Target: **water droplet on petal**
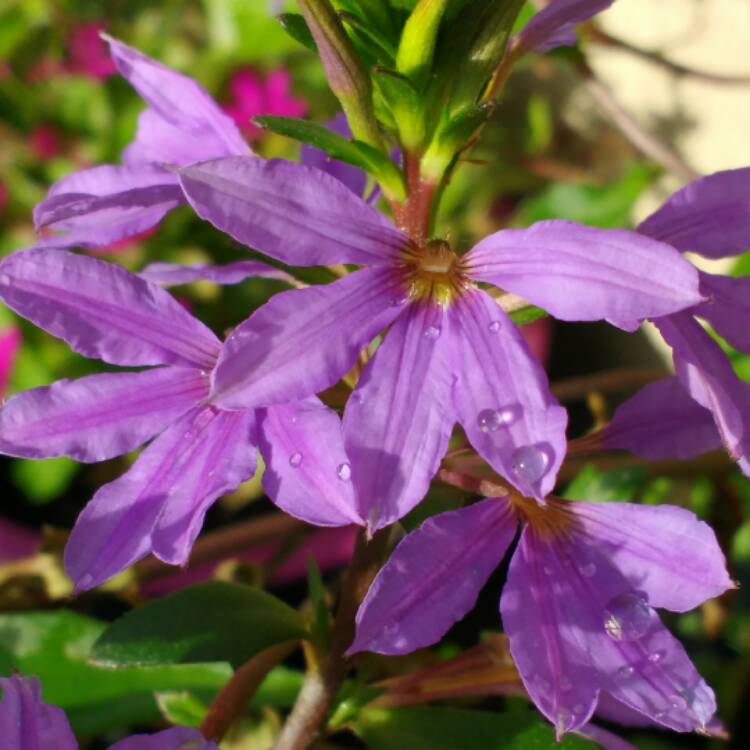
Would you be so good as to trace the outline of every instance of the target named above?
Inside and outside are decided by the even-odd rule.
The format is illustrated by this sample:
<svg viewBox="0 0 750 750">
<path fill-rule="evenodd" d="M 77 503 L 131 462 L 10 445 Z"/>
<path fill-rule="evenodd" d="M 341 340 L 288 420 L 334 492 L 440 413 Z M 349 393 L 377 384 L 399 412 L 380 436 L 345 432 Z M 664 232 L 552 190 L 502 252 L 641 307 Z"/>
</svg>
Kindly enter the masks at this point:
<svg viewBox="0 0 750 750">
<path fill-rule="evenodd" d="M 425 329 L 424 336 L 431 340 L 435 340 L 439 338 L 441 334 L 441 328 L 436 326 L 430 326 Z"/>
<path fill-rule="evenodd" d="M 519 404 L 511 404 L 501 408 L 499 412 L 501 422 L 503 426 L 509 427 L 519 420 L 523 413 L 523 407 Z"/>
<path fill-rule="evenodd" d="M 544 692 L 548 692 L 550 689 L 550 683 L 546 678 L 541 675 L 536 675 L 533 679 L 533 683 L 539 691 Z"/>
<path fill-rule="evenodd" d="M 550 458 L 549 454 L 542 446 L 536 445 L 530 445 L 521 447 L 515 450 L 512 456 L 511 470 L 517 478 L 529 484 L 533 484 L 540 480 L 546 473 L 550 464 Z"/>
<path fill-rule="evenodd" d="M 299 467 L 302 462 L 303 458 L 302 454 L 298 452 L 293 452 L 289 458 L 289 463 L 293 468 Z"/>
<path fill-rule="evenodd" d="M 184 439 L 189 440 L 193 438 L 194 437 L 194 433 L 191 431 L 189 430 L 184 433 Z"/>
<path fill-rule="evenodd" d="M 659 711 L 655 713 L 654 718 L 657 721 L 662 721 L 667 715 L 667 711 Z"/>
<path fill-rule="evenodd" d="M 659 663 L 665 657 L 665 653 L 661 650 L 649 655 L 648 661 L 654 664 Z"/>
<path fill-rule="evenodd" d="M 544 567 L 543 565 L 543 570 L 546 575 L 550 576 L 553 574 L 553 570 L 550 567 L 545 565 Z"/>
<path fill-rule="evenodd" d="M 396 307 L 404 305 L 408 300 L 408 294 L 402 294 L 393 298 L 391 302 L 392 306 Z"/>
<path fill-rule="evenodd" d="M 208 372 L 205 370 L 200 370 L 199 374 L 201 378 L 207 378 L 208 376 Z"/>
<path fill-rule="evenodd" d="M 481 432 L 488 433 L 495 432 L 501 427 L 501 420 L 500 413 L 493 409 L 484 409 L 478 413 L 477 423 Z"/>
<path fill-rule="evenodd" d="M 337 466 L 336 473 L 338 478 L 344 481 L 348 481 L 351 477 L 351 468 L 349 463 L 343 463 Z"/>
<path fill-rule="evenodd" d="M 586 578 L 591 578 L 595 575 L 597 571 L 597 567 L 595 563 L 591 562 L 582 564 L 579 568 L 581 575 Z"/>
<path fill-rule="evenodd" d="M 604 620 L 604 628 L 608 635 L 615 640 L 622 641 L 634 641 L 642 637 L 647 631 L 651 623 L 652 615 L 652 610 L 644 600 L 635 593 L 627 592 L 611 599 L 605 607 Z"/>
<path fill-rule="evenodd" d="M 617 673 L 619 677 L 624 678 L 628 678 L 633 675 L 635 670 L 632 666 L 623 666 L 618 669 Z"/>
<path fill-rule="evenodd" d="M 498 333 L 501 329 L 502 326 L 500 322 L 496 320 L 491 322 L 488 326 L 489 331 L 492 333 Z"/>
</svg>

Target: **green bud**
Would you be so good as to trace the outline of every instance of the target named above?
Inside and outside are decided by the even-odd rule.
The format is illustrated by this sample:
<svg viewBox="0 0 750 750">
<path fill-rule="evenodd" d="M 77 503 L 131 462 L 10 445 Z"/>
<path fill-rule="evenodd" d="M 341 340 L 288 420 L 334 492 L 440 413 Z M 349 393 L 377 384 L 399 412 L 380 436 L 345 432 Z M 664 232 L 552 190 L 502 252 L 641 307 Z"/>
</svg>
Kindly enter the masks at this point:
<svg viewBox="0 0 750 750">
<path fill-rule="evenodd" d="M 404 27 L 396 58 L 397 70 L 404 75 L 408 77 L 418 86 L 423 85 L 428 77 L 430 72 L 439 28 L 441 20 L 450 0 L 420 0 L 409 17 Z"/>
<path fill-rule="evenodd" d="M 331 89 L 338 98 L 347 117 L 351 130 L 356 138 L 377 147 L 382 147 L 381 139 L 373 111 L 371 80 L 342 24 L 340 19 L 329 0 L 299 0 L 299 6 L 315 41 Z"/>
</svg>

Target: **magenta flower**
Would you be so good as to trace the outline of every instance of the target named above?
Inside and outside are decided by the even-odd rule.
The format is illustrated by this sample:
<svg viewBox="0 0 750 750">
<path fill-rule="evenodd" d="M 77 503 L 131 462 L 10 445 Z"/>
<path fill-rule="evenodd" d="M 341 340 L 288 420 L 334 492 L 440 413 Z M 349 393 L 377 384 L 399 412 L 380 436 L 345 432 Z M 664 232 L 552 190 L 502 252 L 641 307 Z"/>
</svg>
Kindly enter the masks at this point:
<svg viewBox="0 0 750 750">
<path fill-rule="evenodd" d="M 256 414 L 250 410 L 227 411 L 209 402 L 211 373 L 223 348 L 217 337 L 163 289 L 109 263 L 70 253 L 33 249 L 15 253 L 0 263 L 0 296 L 11 308 L 51 334 L 66 341 L 78 354 L 125 367 L 152 366 L 147 370 L 98 374 L 29 390 L 9 398 L 0 411 L 0 453 L 35 459 L 66 455 L 83 462 L 99 462 L 131 451 L 154 438 L 126 474 L 100 488 L 79 516 L 66 548 L 64 565 L 79 591 L 95 586 L 151 552 L 170 564 L 185 564 L 210 504 L 252 476 L 256 467 Z M 320 525 L 347 525 L 354 514 L 345 508 L 328 507 L 316 517 Z M 314 399 L 284 407 L 284 414 L 294 418 L 316 404 Z M 280 448 L 268 440 L 264 444 L 269 457 Z M 315 440 L 329 440 L 322 428 L 315 433 Z M 334 439 L 341 433 L 336 424 Z"/>
<path fill-rule="evenodd" d="M 251 122 L 252 118 L 259 115 L 272 115 L 292 117 L 301 117 L 307 112 L 307 103 L 303 100 L 294 97 L 291 91 L 291 80 L 289 72 L 282 68 L 272 70 L 264 77 L 251 68 L 242 68 L 233 73 L 228 84 L 233 101 L 223 108 L 250 141 L 260 137 L 263 131 Z"/>
<path fill-rule="evenodd" d="M 312 168 L 279 161 L 229 157 L 180 170 L 181 186 L 197 213 L 236 239 L 290 265 L 349 264 L 369 266 L 329 285 L 280 293 L 250 317 L 225 346 L 213 376 L 211 402 L 227 408 L 252 408 L 282 403 L 322 391 L 343 376 L 376 335 L 391 327 L 363 374 L 344 414 L 345 454 L 359 516 L 373 530 L 393 522 L 421 499 L 445 451 L 454 423 L 458 421 L 481 456 L 524 493 L 541 499 L 551 490 L 565 450 L 566 414 L 551 395 L 543 369 L 531 356 L 518 330 L 490 295 L 476 286 L 482 281 L 519 295 L 564 320 L 626 319 L 674 311 L 699 301 L 696 271 L 671 248 L 631 232 L 592 229 L 566 222 L 544 222 L 526 230 L 506 230 L 489 236 L 460 259 L 445 242 L 434 241 L 418 248 L 383 216 L 333 178 Z"/>
<path fill-rule="evenodd" d="M 45 199 L 34 209 L 34 221 L 37 231 L 44 229 L 62 232 L 42 239 L 38 245 L 46 247 L 99 247 L 135 235 L 156 225 L 168 211 L 185 202 L 176 177 L 165 165 L 186 165 L 221 156 L 251 154 L 250 150 L 232 121 L 198 83 L 112 38 L 107 38 L 113 61 L 119 71 L 131 84 L 149 106 L 140 115 L 136 137 L 123 153 L 123 166 L 101 165 L 68 175 L 53 185 Z"/>
<path fill-rule="evenodd" d="M 39 680 L 34 677 L 23 677 L 15 674 L 9 678 L 0 678 L 2 697 L 0 701 L 0 736 L 7 750 L 78 750 L 78 744 L 63 710 L 43 702 Z M 217 745 L 205 739 L 197 729 L 189 727 L 175 727 L 153 734 L 139 734 L 119 741 L 110 746 L 109 750 L 218 750 Z"/>
<path fill-rule="evenodd" d="M 695 669 L 681 645 L 662 624 L 654 608 L 685 612 L 733 587 L 713 531 L 687 510 L 671 506 L 573 502 L 550 498 L 545 508 L 525 498 L 513 497 L 485 499 L 467 507 L 435 516 L 402 540 L 376 578 L 357 615 L 357 631 L 350 653 L 366 650 L 387 654 L 403 654 L 434 643 L 472 608 L 484 583 L 506 554 L 520 522 L 522 531 L 500 602 L 500 610 L 511 653 L 525 687 L 540 711 L 556 726 L 558 735 L 581 728 L 612 699 L 658 724 L 681 732 L 705 728 L 717 709 L 713 693 Z"/>
<path fill-rule="evenodd" d="M 105 27 L 102 22 L 95 21 L 80 24 L 74 28 L 68 41 L 68 49 L 70 60 L 68 67 L 70 72 L 99 80 L 105 79 L 117 72 L 116 66 L 108 54 L 106 45 L 101 36 Z"/>
<path fill-rule="evenodd" d="M 4 397 L 12 373 L 15 357 L 21 342 L 21 337 L 20 330 L 15 327 L 0 330 L 0 398 Z"/>
<path fill-rule="evenodd" d="M 40 124 L 33 129 L 29 134 L 29 144 L 34 155 L 41 160 L 49 160 L 59 155 L 62 151 L 60 133 L 55 127 L 50 125 Z"/>
<path fill-rule="evenodd" d="M 727 356 L 695 318 L 703 318 L 736 349 L 750 354 L 750 278 L 721 276 L 700 272 L 700 290 L 706 300 L 692 308 L 653 320 L 672 350 L 675 368 L 681 388 L 672 380 L 653 384 L 622 406 L 604 435 L 605 445 L 627 449 L 648 458 L 678 457 L 686 458 L 719 446 L 720 441 L 746 474 L 750 477 L 750 386 L 737 377 Z M 738 254 L 750 248 L 750 168 L 716 173 L 692 182 L 671 196 L 664 205 L 638 227 L 640 233 L 669 244 L 681 251 L 694 251 L 712 259 Z M 711 415 L 716 426 L 711 429 Z"/>
</svg>

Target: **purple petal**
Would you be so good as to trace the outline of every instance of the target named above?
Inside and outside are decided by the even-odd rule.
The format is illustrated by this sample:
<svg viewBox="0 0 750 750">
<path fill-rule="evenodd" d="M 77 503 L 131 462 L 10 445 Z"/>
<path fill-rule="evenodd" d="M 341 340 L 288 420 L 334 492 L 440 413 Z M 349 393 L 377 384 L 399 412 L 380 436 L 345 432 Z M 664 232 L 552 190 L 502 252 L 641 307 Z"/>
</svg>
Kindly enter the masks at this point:
<svg viewBox="0 0 750 750">
<path fill-rule="evenodd" d="M 635 746 L 610 731 L 609 731 L 590 723 L 585 725 L 578 730 L 579 734 L 592 740 L 603 750 L 639 750 Z"/>
<path fill-rule="evenodd" d="M 46 197 L 34 210 L 34 221 L 37 231 L 45 227 L 64 232 L 39 239 L 39 246 L 54 249 L 77 247 L 95 247 L 106 245 L 149 229 L 159 222 L 167 212 L 186 201 L 174 175 L 152 165 L 142 165 L 133 167 L 102 165 L 71 174 L 54 184 Z"/>
<path fill-rule="evenodd" d="M 750 249 L 750 167 L 715 173 L 693 181 L 676 192 L 654 213 L 640 224 L 638 231 L 655 239 L 668 243 L 682 251 L 693 251 L 710 258 L 719 258 L 738 254 Z"/>
<path fill-rule="evenodd" d="M 655 460 L 669 458 L 684 460 L 714 449 L 721 447 L 721 440 L 712 413 L 693 399 L 676 377 L 670 377 L 647 385 L 617 408 L 611 420 L 601 433 L 602 444 L 608 449 L 623 449 L 642 457 Z"/>
<path fill-rule="evenodd" d="M 396 261 L 400 251 L 409 240 L 380 213 L 356 196 L 337 179 L 316 169 L 286 161 L 235 157 L 206 162 L 179 170 L 180 180 L 188 200 L 199 215 L 238 241 L 291 265 L 301 266 L 349 263 L 360 265 L 389 265 Z"/>
<path fill-rule="evenodd" d="M 9 398 L 0 410 L 0 452 L 9 455 L 38 459 L 66 455 L 83 462 L 97 462 L 132 451 L 173 422 L 208 394 L 208 378 L 193 369 L 169 367 L 134 373 L 112 373 L 91 375 L 74 381 L 62 380 L 50 386 L 31 389 Z"/>
<path fill-rule="evenodd" d="M 356 637 L 348 652 L 369 651 L 385 654 L 405 654 L 437 642 L 453 624 L 459 620 L 474 606 L 480 590 L 504 556 L 516 532 L 517 520 L 506 501 L 490 498 L 467 507 L 433 516 L 401 541 L 377 576 L 359 610 L 356 619 Z"/>
<path fill-rule="evenodd" d="M 541 712 L 556 726 L 559 735 L 582 728 L 590 719 L 596 707 L 599 692 L 604 689 L 621 702 L 658 723 L 678 731 L 691 731 L 705 725 L 717 709 L 713 693 L 696 671 L 679 642 L 671 636 L 647 602 L 603 552 L 570 527 L 561 535 L 544 534 L 527 526 L 511 562 L 507 583 L 501 601 L 501 612 L 512 655 L 527 690 Z"/>
<path fill-rule="evenodd" d="M 455 420 L 451 397 L 452 375 L 446 363 L 451 353 L 444 351 L 448 344 L 441 334 L 446 324 L 444 308 L 431 304 L 414 303 L 410 305 L 393 325 L 364 371 L 356 389 L 347 404 L 343 419 L 346 449 L 352 468 L 352 478 L 357 491 L 359 513 L 367 522 L 371 532 L 390 524 L 404 515 L 424 497 L 445 453 Z"/>
<path fill-rule="evenodd" d="M 85 356 L 124 366 L 167 364 L 212 369 L 221 345 L 215 335 L 164 290 L 111 263 L 63 251 L 53 253 L 43 249 L 34 248 L 12 254 L 0 262 L 0 296 L 8 306 L 49 333 L 66 341 L 73 350 Z"/>
<path fill-rule="evenodd" d="M 331 158 L 327 152 L 306 144 L 302 146 L 300 154 L 300 162 L 304 165 L 317 168 L 333 176 L 351 190 L 356 195 L 362 198 L 367 182 L 367 174 L 362 170 L 352 165 Z M 335 118 L 325 124 L 329 129 L 346 138 L 350 139 L 352 135 L 346 117 L 343 113 L 339 113 Z"/>
<path fill-rule="evenodd" d="M 523 493 L 541 499 L 551 491 L 566 450 L 565 433 L 567 414 L 550 393 L 547 378 L 540 364 L 532 356 L 519 330 L 484 291 L 472 290 L 459 297 L 449 310 L 449 342 L 446 366 L 454 371 L 453 397 L 459 420 L 473 446 L 485 460 Z"/>
<path fill-rule="evenodd" d="M 723 443 L 734 460 L 746 459 L 750 454 L 750 386 L 736 376 L 728 359 L 718 345 L 688 313 L 680 313 L 654 321 L 672 350 L 677 373 L 683 385 L 697 402 L 712 412 Z"/>
<path fill-rule="evenodd" d="M 193 544 L 201 529 L 206 511 L 220 497 L 234 490 L 243 482 L 253 477 L 257 466 L 257 456 L 254 413 L 250 411 L 225 412 L 210 407 L 197 412 L 182 434 L 183 440 L 195 442 L 188 455 L 176 462 L 169 497 L 153 534 L 153 553 L 164 562 L 183 566 L 187 561 Z"/>
<path fill-rule="evenodd" d="M 276 295 L 236 329 L 225 343 L 214 374 L 212 401 L 227 408 L 246 408 L 270 405 L 303 398 L 330 387 L 351 368 L 361 350 L 402 311 L 403 307 L 396 303 L 404 298 L 400 282 L 389 269 L 363 269 L 330 284 L 283 292 Z"/>
<path fill-rule="evenodd" d="M 260 261 L 250 260 L 244 260 L 221 265 L 215 265 L 203 263 L 185 266 L 180 264 L 161 262 L 152 263 L 143 268 L 138 275 L 148 281 L 165 286 L 172 286 L 207 280 L 222 285 L 238 284 L 249 278 L 267 278 L 281 280 L 293 285 L 297 282 L 290 274 Z"/>
<path fill-rule="evenodd" d="M 527 229 L 502 230 L 485 238 L 466 257 L 472 276 L 520 296 L 562 320 L 575 321 L 599 320 L 630 321 L 661 316 L 701 302 L 696 269 L 670 246 L 649 239 L 627 230 L 607 230 L 583 226 L 572 222 L 554 220 L 540 222 Z"/>
<path fill-rule="evenodd" d="M 215 156 L 224 155 L 243 155 L 251 152 L 231 118 L 225 115 L 213 99 L 196 81 L 161 64 L 133 48 L 111 37 L 105 37 L 109 44 L 112 57 L 120 73 L 135 88 L 138 93 L 161 118 L 187 134 L 207 140 Z"/>
<path fill-rule="evenodd" d="M 692 312 L 696 315 L 708 321 L 716 330 L 723 337 L 734 347 L 746 353 L 750 353 L 750 277 L 733 277 L 708 274 L 701 272 L 701 291 L 710 301 L 696 307 Z"/>
<path fill-rule="evenodd" d="M 575 26 L 587 20 L 612 5 L 615 0 L 553 0 L 532 18 L 516 36 L 517 44 L 525 49 L 533 49 L 539 52 L 544 52 L 559 46 L 572 46 L 576 43 Z"/>
<path fill-rule="evenodd" d="M 127 146 L 122 154 L 122 163 L 133 167 L 141 165 L 160 165 L 165 164 L 183 166 L 230 155 L 250 155 L 250 149 L 242 140 L 241 150 L 236 152 L 229 150 L 223 140 L 211 135 L 191 133 L 165 119 L 156 110 L 146 109 L 139 115 L 137 132 L 134 141 Z"/>
<path fill-rule="evenodd" d="M 725 559 L 712 528 L 687 510 L 671 505 L 648 506 L 625 503 L 605 503 L 577 502 L 570 505 L 582 527 L 581 533 L 587 535 L 590 544 L 598 544 L 607 556 L 638 591 L 646 592 L 650 605 L 678 612 L 688 611 L 734 587 L 733 583 L 727 572 Z"/>
<path fill-rule="evenodd" d="M 8 678 L 0 678 L 0 688 L 2 692 L 0 703 L 0 735 L 3 747 L 9 750 L 77 750 L 78 744 L 63 710 L 42 702 L 41 687 L 38 679 L 34 677 L 25 677 L 15 674 Z"/>
<path fill-rule="evenodd" d="M 112 745 L 108 750 L 219 750 L 218 746 L 213 742 L 205 739 L 198 729 L 191 727 L 174 727 L 154 734 L 147 734 L 134 735 L 119 741 Z"/>
<path fill-rule="evenodd" d="M 356 510 L 350 467 L 344 445 L 340 420 L 336 414 L 314 397 L 304 401 L 258 410 L 258 431 L 259 445 L 265 464 L 263 486 L 270 498 L 288 514 L 315 525 L 326 526 L 365 525 Z"/>
<path fill-rule="evenodd" d="M 93 588 L 153 551 L 165 562 L 184 564 L 207 507 L 217 498 L 253 475 L 256 458 L 251 443 L 252 412 L 222 412 L 210 407 L 199 407 L 186 414 L 152 443 L 124 475 L 100 489 L 79 516 L 65 549 L 65 566 L 78 591 Z"/>
</svg>

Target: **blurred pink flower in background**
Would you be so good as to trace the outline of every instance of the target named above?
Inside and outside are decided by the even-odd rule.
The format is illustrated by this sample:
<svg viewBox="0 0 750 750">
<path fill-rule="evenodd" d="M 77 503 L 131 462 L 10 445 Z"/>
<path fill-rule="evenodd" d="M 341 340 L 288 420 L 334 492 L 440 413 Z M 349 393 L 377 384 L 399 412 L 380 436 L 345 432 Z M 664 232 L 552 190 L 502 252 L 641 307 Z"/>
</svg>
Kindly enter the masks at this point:
<svg viewBox="0 0 750 750">
<path fill-rule="evenodd" d="M 106 45 L 99 35 L 104 29 L 104 24 L 99 20 L 78 25 L 71 34 L 68 40 L 69 63 L 67 67 L 69 72 L 90 77 L 96 79 L 103 79 L 117 72 L 115 66 L 111 59 Z"/>
<path fill-rule="evenodd" d="M 4 184 L 0 181 L 0 217 L 2 214 L 6 206 L 8 199 L 8 193 L 7 189 Z"/>
<path fill-rule="evenodd" d="M 39 539 L 36 533 L 24 526 L 21 526 L 4 518 L 0 518 L 0 563 L 33 555 L 36 551 Z"/>
<path fill-rule="evenodd" d="M 251 123 L 251 118 L 260 115 L 272 115 L 292 117 L 300 117 L 307 112 L 307 102 L 294 96 L 291 91 L 291 79 L 288 71 L 281 68 L 273 70 L 264 77 L 250 68 L 241 68 L 234 72 L 229 81 L 229 85 L 232 101 L 224 107 L 225 112 L 232 118 L 248 139 L 252 140 L 260 137 L 263 131 Z"/>
<path fill-rule="evenodd" d="M 21 339 L 20 331 L 14 327 L 0 330 L 0 397 L 4 396 L 7 387 L 16 353 L 20 345 Z"/>
<path fill-rule="evenodd" d="M 34 127 L 29 135 L 29 146 L 36 157 L 41 160 L 51 159 L 62 153 L 62 143 L 60 133 L 53 125 L 41 124 Z"/>
</svg>

